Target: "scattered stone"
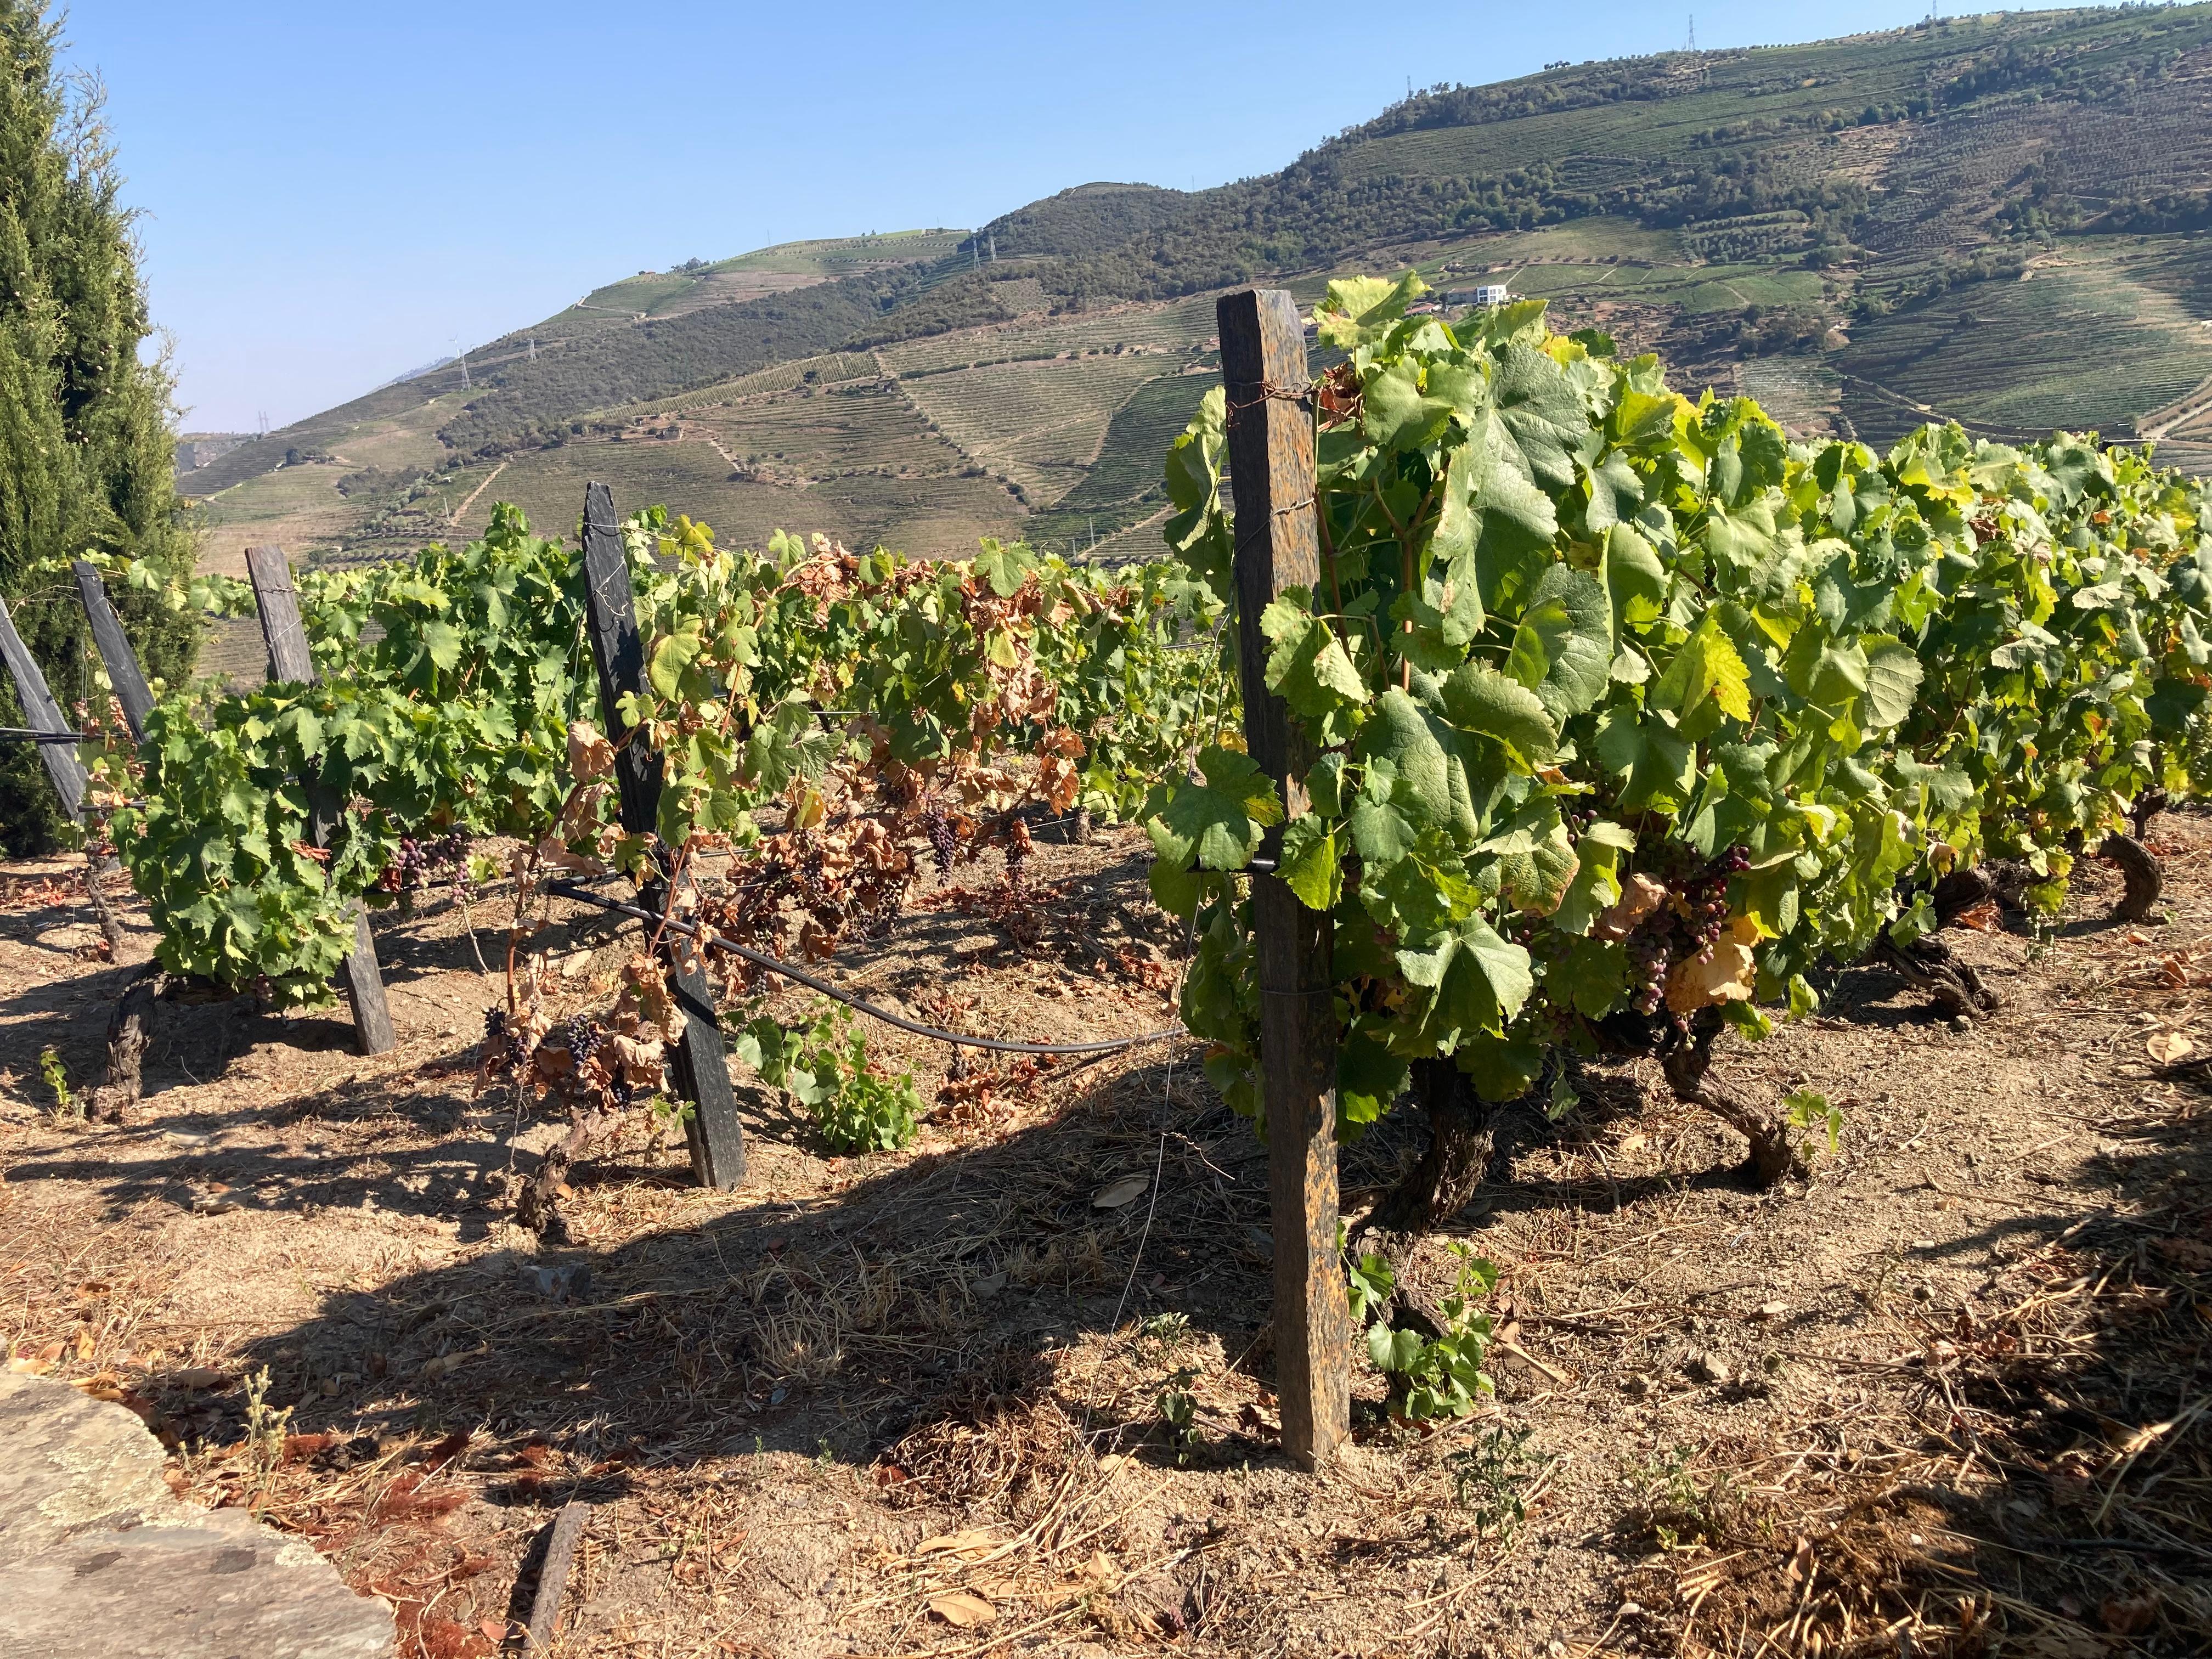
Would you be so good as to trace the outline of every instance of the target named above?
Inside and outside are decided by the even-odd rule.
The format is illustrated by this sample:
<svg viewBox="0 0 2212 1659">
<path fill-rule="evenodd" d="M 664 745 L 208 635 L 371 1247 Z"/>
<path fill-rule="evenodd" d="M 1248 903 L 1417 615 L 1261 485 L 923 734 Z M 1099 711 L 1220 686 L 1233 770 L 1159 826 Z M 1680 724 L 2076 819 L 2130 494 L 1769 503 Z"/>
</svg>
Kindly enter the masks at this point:
<svg viewBox="0 0 2212 1659">
<path fill-rule="evenodd" d="M 129 1659 L 390 1659 L 395 1639 L 393 1613 L 382 1600 L 356 1595 L 310 1545 L 267 1528 L 243 1508 L 204 1511 L 179 1502 L 167 1488 L 163 1449 L 131 1411 L 48 1378 L 0 1373 L 0 1439 L 10 1454 L 0 1462 L 0 1652 L 35 1659 L 76 1656 Z"/>
<path fill-rule="evenodd" d="M 1682 1369 L 1686 1375 L 1698 1382 L 1715 1385 L 1726 1384 L 1731 1378 L 1733 1372 L 1728 1363 L 1718 1356 L 1705 1351 L 1692 1351 L 1684 1360 Z"/>
<path fill-rule="evenodd" d="M 525 1265 L 519 1269 L 519 1282 L 523 1291 L 551 1301 L 583 1300 L 589 1293 L 592 1275 L 589 1263 L 577 1263 L 556 1267 Z"/>
<path fill-rule="evenodd" d="M 1650 1375 L 1639 1372 L 1632 1375 L 1622 1384 L 1623 1392 L 1632 1397 L 1641 1398 L 1649 1395 L 1656 1387 L 1655 1380 Z"/>
<path fill-rule="evenodd" d="M 1788 1313 L 1788 1304 L 1780 1300 L 1773 1300 L 1761 1304 L 1752 1312 L 1750 1317 L 1755 1322 L 1770 1322 L 1782 1318 Z"/>
<path fill-rule="evenodd" d="M 1092 1197 L 1091 1206 L 1096 1209 L 1114 1209 L 1127 1206 L 1148 1191 L 1153 1178 L 1146 1173 L 1135 1173 L 1122 1176 L 1100 1188 Z"/>
</svg>

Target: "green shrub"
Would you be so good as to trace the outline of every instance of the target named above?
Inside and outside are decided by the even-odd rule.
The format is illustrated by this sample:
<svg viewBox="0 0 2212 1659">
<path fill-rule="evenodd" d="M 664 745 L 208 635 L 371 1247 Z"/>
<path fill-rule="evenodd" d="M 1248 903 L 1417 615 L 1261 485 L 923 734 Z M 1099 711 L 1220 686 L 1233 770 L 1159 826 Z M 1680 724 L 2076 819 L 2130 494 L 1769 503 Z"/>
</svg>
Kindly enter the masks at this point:
<svg viewBox="0 0 2212 1659">
<path fill-rule="evenodd" d="M 834 1004 L 806 1023 L 787 1028 L 765 1014 L 747 1024 L 737 1045 L 739 1056 L 756 1068 L 764 1083 L 781 1090 L 810 1113 L 830 1150 L 840 1154 L 899 1150 L 914 1139 L 920 1107 L 910 1072 L 891 1079 L 870 1060 L 866 1036 L 854 1030 L 851 1013 Z"/>
</svg>

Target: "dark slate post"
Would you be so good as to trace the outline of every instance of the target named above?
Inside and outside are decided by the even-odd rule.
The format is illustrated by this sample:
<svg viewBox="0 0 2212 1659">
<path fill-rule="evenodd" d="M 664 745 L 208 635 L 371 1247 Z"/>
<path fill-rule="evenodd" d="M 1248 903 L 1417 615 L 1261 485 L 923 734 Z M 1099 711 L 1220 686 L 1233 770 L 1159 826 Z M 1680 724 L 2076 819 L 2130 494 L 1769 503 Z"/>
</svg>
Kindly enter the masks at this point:
<svg viewBox="0 0 2212 1659">
<path fill-rule="evenodd" d="M 664 774 L 663 757 L 641 743 L 623 744 L 619 701 L 625 693 L 643 690 L 644 659 L 627 558 L 608 486 L 587 483 L 583 528 L 583 563 L 589 625 L 597 666 L 604 726 L 616 750 L 621 821 L 626 833 L 646 834 L 654 830 Z M 686 1130 L 694 1168 L 703 1186 L 727 1189 L 743 1182 L 745 1155 L 713 991 L 699 967 L 686 969 L 665 940 L 662 949 L 676 996 L 685 1015 L 685 1034 L 674 1055 L 672 1071 L 678 1092 L 695 1107 Z M 660 877 L 645 886 L 639 903 L 657 914 L 664 914 L 671 897 L 665 849 L 660 849 Z"/>
<path fill-rule="evenodd" d="M 246 550 L 249 577 L 254 588 L 270 662 L 271 683 L 312 683 L 317 678 L 288 562 L 281 547 L 264 544 Z M 373 1055 L 391 1051 L 397 1041 L 365 912 L 358 904 L 355 909 L 356 941 L 341 969 L 363 1054 Z M 311 785 L 309 793 L 313 842 L 317 847 L 325 846 L 341 813 L 341 805 L 325 788 Z"/>
</svg>

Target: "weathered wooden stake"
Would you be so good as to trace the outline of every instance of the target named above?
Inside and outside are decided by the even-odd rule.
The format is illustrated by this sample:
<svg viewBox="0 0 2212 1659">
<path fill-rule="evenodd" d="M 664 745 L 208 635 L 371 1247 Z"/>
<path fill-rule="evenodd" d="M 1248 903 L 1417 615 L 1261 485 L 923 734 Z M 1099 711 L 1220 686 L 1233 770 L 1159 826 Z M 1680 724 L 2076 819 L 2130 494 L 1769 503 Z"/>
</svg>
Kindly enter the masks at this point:
<svg viewBox="0 0 2212 1659">
<path fill-rule="evenodd" d="M 0 602 L 0 656 L 15 684 L 31 731 L 76 734 L 47 685 L 36 660 L 17 633 L 4 604 Z M 73 746 L 65 744 L 40 743 L 40 757 L 67 815 L 81 826 L 88 776 Z M 87 891 L 112 958 L 119 956 L 123 943 L 117 921 L 100 885 L 100 876 L 114 861 L 87 851 Z"/>
<path fill-rule="evenodd" d="M 97 570 L 85 560 L 72 562 L 82 603 L 97 648 L 134 743 L 143 742 L 146 719 L 153 706 L 153 696 L 137 659 Z"/>
<path fill-rule="evenodd" d="M 590 1517 L 591 1504 L 573 1498 L 559 1512 L 550 1529 L 546 1555 L 541 1569 L 527 1628 L 525 1653 L 534 1656 L 551 1651 L 576 1546 Z"/>
<path fill-rule="evenodd" d="M 170 982 L 157 961 L 148 961 L 127 981 L 106 1029 L 107 1058 L 104 1081 L 88 1099 L 87 1115 L 95 1120 L 123 1123 L 139 1102 L 143 1090 L 143 1057 L 149 1042 L 155 1007 Z M 136 655 L 97 569 L 86 560 L 72 562 L 82 609 L 134 744 L 142 743 L 154 699 Z M 113 860 L 91 858 L 87 875 L 88 890 L 94 902 L 113 960 L 121 960 L 122 941 L 119 928 L 100 887 L 103 864 L 112 869 Z"/>
<path fill-rule="evenodd" d="M 628 562 L 609 489 L 601 483 L 587 483 L 583 529 L 583 558 L 588 620 L 598 671 L 603 723 L 616 747 L 621 823 L 628 834 L 649 834 L 656 826 L 664 775 L 663 757 L 641 743 L 622 743 L 621 696 L 644 689 L 644 661 Z M 702 969 L 689 968 L 665 940 L 661 950 L 686 1025 L 672 1067 L 678 1091 L 695 1107 L 686 1127 L 693 1167 L 703 1186 L 727 1189 L 744 1180 L 745 1155 L 714 994 Z M 660 915 L 669 902 L 668 871 L 664 861 L 661 878 L 647 884 L 639 898 L 640 906 Z"/>
<path fill-rule="evenodd" d="M 28 729 L 58 733 L 73 731 L 52 694 L 37 662 L 17 632 L 3 601 L 0 603 L 0 657 L 14 682 Z M 88 775 L 75 750 L 67 744 L 42 743 L 37 745 L 51 780 L 70 820 L 81 823 Z"/>
<path fill-rule="evenodd" d="M 1335 1141 L 1335 1040 L 1330 918 L 1304 907 L 1278 876 L 1267 872 L 1252 877 L 1261 1015 L 1261 1041 L 1273 1237 L 1273 1338 L 1285 1449 L 1309 1469 L 1330 1455 L 1349 1431 L 1348 1300 L 1339 1253 L 1340 1209 Z M 1228 411 L 1227 442 L 1235 506 L 1235 569 L 1247 750 L 1281 787 L 1291 817 L 1309 810 L 1304 781 L 1317 756 L 1311 740 L 1265 683 L 1266 646 L 1257 619 L 1284 587 L 1320 584 L 1320 553 L 1315 512 L 1316 464 L 1305 345 L 1299 314 L 1287 291 L 1245 289 L 1222 297 L 1217 309 Z M 1262 856 L 1279 858 L 1281 830 L 1269 830 Z"/>
<path fill-rule="evenodd" d="M 266 544 L 246 549 L 249 577 L 255 590 L 272 683 L 312 683 L 318 678 L 285 556 L 280 547 Z M 372 1055 L 391 1051 L 397 1041 L 364 909 L 355 906 L 356 942 L 341 967 L 341 976 L 350 1004 L 362 1053 Z M 309 786 L 308 795 L 313 844 L 325 846 L 341 816 L 341 806 L 331 792 L 317 784 Z"/>
</svg>

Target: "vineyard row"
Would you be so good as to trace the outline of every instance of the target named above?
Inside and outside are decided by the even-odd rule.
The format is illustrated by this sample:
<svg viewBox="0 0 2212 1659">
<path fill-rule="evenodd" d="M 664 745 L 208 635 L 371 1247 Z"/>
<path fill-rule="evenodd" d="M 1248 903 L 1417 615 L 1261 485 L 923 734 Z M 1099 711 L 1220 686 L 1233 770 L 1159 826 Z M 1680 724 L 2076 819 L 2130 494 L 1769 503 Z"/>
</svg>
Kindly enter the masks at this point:
<svg viewBox="0 0 2212 1659">
<path fill-rule="evenodd" d="M 1927 426 L 1890 448 L 1794 441 L 1749 398 L 1685 398 L 1597 331 L 1551 335 L 1535 301 L 1447 322 L 1407 311 L 1419 282 L 1336 282 L 1312 319 L 1341 361 L 1315 381 L 1288 295 L 1233 294 L 1220 303 L 1224 380 L 1166 456 L 1168 557 L 1109 573 L 988 542 L 973 559 L 915 562 L 779 535 L 754 554 L 653 508 L 617 525 L 596 489 L 582 562 L 501 508 L 483 541 L 376 569 L 302 574 L 298 598 L 316 672 L 240 697 L 172 692 L 149 713 L 139 744 L 98 721 L 89 800 L 160 928 L 165 970 L 296 1003 L 323 998 L 356 939 L 357 906 L 398 902 L 439 865 L 469 880 L 512 876 L 508 994 L 488 1030 L 483 1075 L 573 1103 L 572 1155 L 617 1109 L 699 1094 L 700 1035 L 775 972 L 881 936 L 927 872 L 1002 857 L 993 911 L 1015 936 L 1039 899 L 1028 874 L 1032 818 L 1076 811 L 1143 822 L 1155 849 L 1151 891 L 1193 939 L 1180 1012 L 1224 1101 L 1265 1126 L 1278 1169 L 1277 1331 L 1287 1444 L 1319 1456 L 1342 1417 L 1341 1322 L 1357 1312 L 1404 1403 L 1456 1411 L 1481 1388 L 1477 1322 L 1398 1289 L 1408 1241 L 1456 1213 L 1486 1173 L 1489 1124 L 1504 1102 L 1571 1111 L 1578 1065 L 1637 1055 L 1747 1137 L 1755 1180 L 1801 1172 L 1837 1119 L 1821 1094 L 1746 1101 L 1713 1076 L 1715 1042 L 1815 1011 L 1834 965 L 1879 960 L 1968 1021 L 1995 1006 L 1944 929 L 2052 914 L 2086 849 L 2122 856 L 2137 908 L 2155 902 L 2157 866 L 2129 835 L 2152 806 L 2203 793 L 2212 672 L 2212 494 L 2146 456 L 2068 434 L 2014 447 Z M 789 1030 L 753 1020 L 738 1049 L 847 1146 L 896 1146 L 912 1132 L 913 1102 L 834 1021 Z M 556 1024 L 527 963 L 556 884 L 622 872 L 637 882 L 647 935 L 610 1010 Z M 1346 1242 L 1337 1237 L 1334 1151 L 1408 1096 L 1428 1114 L 1428 1150 Z M 243 606 L 245 596 L 205 582 L 175 600 Z M 531 1200 L 553 1225 L 557 1179 Z"/>
</svg>

